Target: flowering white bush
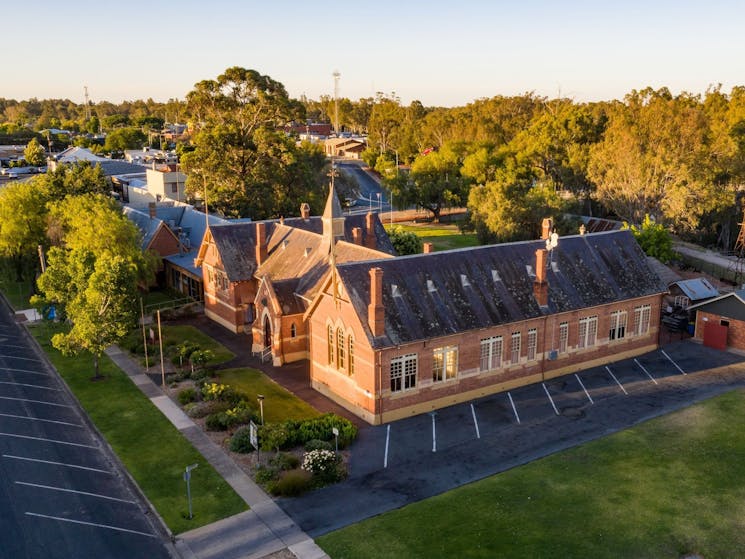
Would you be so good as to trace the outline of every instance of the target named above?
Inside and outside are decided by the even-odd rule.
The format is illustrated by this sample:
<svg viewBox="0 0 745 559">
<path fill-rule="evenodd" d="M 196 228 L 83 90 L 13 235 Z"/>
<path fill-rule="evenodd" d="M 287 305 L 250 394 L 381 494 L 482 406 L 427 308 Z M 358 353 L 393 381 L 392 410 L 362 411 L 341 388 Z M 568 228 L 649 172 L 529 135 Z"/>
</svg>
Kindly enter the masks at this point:
<svg viewBox="0 0 745 559">
<path fill-rule="evenodd" d="M 324 474 L 334 469 L 338 461 L 337 455 L 333 451 L 318 449 L 320 450 L 314 450 L 304 453 L 301 468 L 314 474 Z"/>
</svg>

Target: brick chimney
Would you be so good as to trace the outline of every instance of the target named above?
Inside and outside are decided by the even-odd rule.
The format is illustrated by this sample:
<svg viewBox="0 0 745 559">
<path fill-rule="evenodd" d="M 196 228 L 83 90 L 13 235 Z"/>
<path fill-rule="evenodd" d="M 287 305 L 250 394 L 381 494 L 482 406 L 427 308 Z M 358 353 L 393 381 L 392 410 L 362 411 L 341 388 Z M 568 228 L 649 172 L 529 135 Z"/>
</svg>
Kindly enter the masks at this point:
<svg viewBox="0 0 745 559">
<path fill-rule="evenodd" d="M 366 215 L 365 223 L 367 239 L 366 237 L 366 246 L 372 249 L 376 249 L 375 221 L 375 214 L 369 211 Z"/>
<path fill-rule="evenodd" d="M 423 245 L 423 252 L 424 254 L 428 254 L 434 252 L 434 248 L 433 243 L 429 242 L 424 242 Z"/>
<path fill-rule="evenodd" d="M 300 212 L 302 219 L 306 219 L 306 220 L 310 218 L 310 208 L 309 204 L 305 202 L 301 204 L 300 208 Z"/>
<path fill-rule="evenodd" d="M 154 202 L 149 202 L 148 207 L 149 215 L 150 219 L 154 219 L 156 216 L 156 203 Z"/>
<path fill-rule="evenodd" d="M 535 278 L 533 288 L 535 298 L 538 304 L 543 307 L 548 305 L 548 283 L 546 277 L 546 272 L 548 257 L 548 251 L 544 248 L 536 249 Z"/>
<path fill-rule="evenodd" d="M 354 244 L 362 246 L 361 245 L 363 244 L 362 233 L 362 229 L 359 227 L 354 227 L 352 230 L 352 239 Z"/>
<path fill-rule="evenodd" d="M 380 267 L 370 268 L 370 302 L 368 308 L 368 324 L 374 337 L 378 337 L 383 335 L 385 331 L 385 314 L 383 304 L 383 271 Z"/>
<path fill-rule="evenodd" d="M 552 232 L 553 227 L 552 218 L 544 218 L 542 222 L 541 239 L 545 240 L 549 238 Z"/>
<path fill-rule="evenodd" d="M 266 260 L 267 256 L 266 226 L 266 223 L 262 222 L 256 222 L 256 236 L 255 259 L 258 267 Z"/>
</svg>

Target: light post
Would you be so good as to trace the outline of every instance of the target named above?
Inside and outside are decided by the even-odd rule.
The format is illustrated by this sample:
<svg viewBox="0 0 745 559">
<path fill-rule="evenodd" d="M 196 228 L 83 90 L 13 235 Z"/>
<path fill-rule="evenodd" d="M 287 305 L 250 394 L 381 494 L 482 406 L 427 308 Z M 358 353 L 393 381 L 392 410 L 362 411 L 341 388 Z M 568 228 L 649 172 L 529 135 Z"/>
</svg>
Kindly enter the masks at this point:
<svg viewBox="0 0 745 559">
<path fill-rule="evenodd" d="M 192 509 L 192 505 L 190 489 L 190 485 L 191 471 L 197 468 L 198 464 L 195 463 L 186 467 L 184 472 L 183 477 L 186 482 L 187 486 L 188 514 L 188 518 L 191 519 L 193 518 Z"/>
<path fill-rule="evenodd" d="M 260 408 L 260 412 L 261 424 L 263 427 L 264 423 L 264 410 L 263 403 L 265 396 L 261 394 L 260 393 L 257 397 L 259 404 Z"/>
<path fill-rule="evenodd" d="M 335 453 L 338 454 L 338 439 L 339 431 L 337 427 L 332 427 L 332 432 L 335 438 Z"/>
<path fill-rule="evenodd" d="M 382 213 L 382 204 L 381 193 L 379 192 L 376 193 L 378 199 L 379 211 L 380 212 Z"/>
</svg>

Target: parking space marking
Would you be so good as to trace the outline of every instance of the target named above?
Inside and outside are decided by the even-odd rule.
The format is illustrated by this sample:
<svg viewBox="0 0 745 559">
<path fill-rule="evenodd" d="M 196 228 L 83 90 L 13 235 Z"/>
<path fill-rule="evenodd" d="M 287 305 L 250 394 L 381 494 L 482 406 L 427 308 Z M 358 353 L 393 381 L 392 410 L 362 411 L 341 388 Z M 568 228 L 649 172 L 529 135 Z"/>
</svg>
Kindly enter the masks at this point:
<svg viewBox="0 0 745 559">
<path fill-rule="evenodd" d="M 73 408 L 73 406 L 69 405 L 50 402 L 30 399 L 18 398 L 12 397 L 0 396 L 0 399 L 4 399 L 6 400 L 27 402 L 43 404 L 52 406 L 69 408 Z"/>
<path fill-rule="evenodd" d="M 3 367 L 0 371 L 1 372 L 16 372 L 33 374 L 45 376 L 50 376 L 47 374 L 48 373 L 31 370 L 24 369 L 12 368 Z"/>
<path fill-rule="evenodd" d="M 546 383 L 542 383 L 543 388 L 553 408 L 556 415 L 560 415 L 557 408 L 545 384 Z"/>
<path fill-rule="evenodd" d="M 574 375 L 576 378 L 581 387 L 588 398 L 588 399 L 591 404 L 595 404 L 592 398 L 586 388 L 579 376 L 575 373 Z"/>
<path fill-rule="evenodd" d="M 507 394 L 509 398 L 512 408 L 518 424 L 520 424 L 521 423 L 515 404 L 510 392 L 508 390 Z"/>
<path fill-rule="evenodd" d="M 14 438 L 18 438 L 30 440 L 35 440 L 44 442 L 48 442 L 78 447 L 94 449 L 98 449 L 98 447 L 93 445 L 89 445 L 80 443 L 76 443 L 51 439 L 46 438 L 15 434 L 0 432 L 0 436 L 4 436 Z"/>
<path fill-rule="evenodd" d="M 661 350 L 661 352 L 676 368 L 682 375 L 686 375 L 685 371 L 663 350 Z"/>
<path fill-rule="evenodd" d="M 32 358 L 22 357 L 18 356 L 2 354 L 0 354 L 0 358 L 16 359 L 20 360 L 29 361 L 33 361 L 41 363 L 42 361 L 43 360 Z"/>
<path fill-rule="evenodd" d="M 83 495 L 130 504 L 136 504 L 135 501 L 112 497 L 100 494 L 76 490 L 59 487 L 50 486 L 20 481 L 15 481 L 15 483 L 20 485 L 56 491 L 65 492 Z"/>
<path fill-rule="evenodd" d="M 389 441 L 390 435 L 390 430 L 391 426 L 389 423 L 387 426 L 386 441 L 385 445 L 384 462 L 384 468 L 387 468 L 388 458 Z"/>
<path fill-rule="evenodd" d="M 432 419 L 432 452 L 435 453 L 436 451 L 436 422 L 435 418 L 437 413 L 433 411 L 429 413 Z"/>
<path fill-rule="evenodd" d="M 608 366 L 605 366 L 605 368 L 624 393 L 624 394 L 628 395 L 628 394 L 624 387 L 616 377 Z"/>
<path fill-rule="evenodd" d="M 652 377 L 652 376 L 642 364 L 635 358 L 634 361 L 650 379 L 656 384 L 658 384 L 657 380 Z"/>
<path fill-rule="evenodd" d="M 33 421 L 37 421 L 70 426 L 83 428 L 83 425 L 67 422 L 56 420 L 45 419 L 27 416 L 23 416 L 17 415 L 12 414 L 0 413 L 0 417 L 7 417 L 11 418 L 28 420 Z"/>
<path fill-rule="evenodd" d="M 29 346 L 12 344 L 3 343 L 3 347 L 8 348 L 31 349 L 30 348 Z"/>
<path fill-rule="evenodd" d="M 108 471 L 96 468 L 78 465 L 70 464 L 65 463 L 32 458 L 13 455 L 2 454 L 2 458 L 6 458 L 34 462 L 73 468 L 75 469 L 79 469 L 112 475 L 114 474 Z"/>
<path fill-rule="evenodd" d="M 30 512 L 25 512 L 26 515 L 72 523 L 91 526 L 129 533 L 141 535 L 148 537 L 155 538 L 156 536 L 152 534 L 135 530 L 103 524 L 101 524 L 84 521 L 61 517 L 57 517 L 53 516 Z"/>
<path fill-rule="evenodd" d="M 15 382 L 7 381 L 0 381 L 0 384 L 13 385 L 28 387 L 37 388 L 47 390 L 56 391 L 60 392 L 60 389 L 56 388 L 39 385 L 24 383 Z"/>
<path fill-rule="evenodd" d="M 480 434 L 478 422 L 476 416 L 475 409 L 473 403 L 470 404 L 475 428 L 476 432 L 477 439 L 480 439 Z"/>
</svg>

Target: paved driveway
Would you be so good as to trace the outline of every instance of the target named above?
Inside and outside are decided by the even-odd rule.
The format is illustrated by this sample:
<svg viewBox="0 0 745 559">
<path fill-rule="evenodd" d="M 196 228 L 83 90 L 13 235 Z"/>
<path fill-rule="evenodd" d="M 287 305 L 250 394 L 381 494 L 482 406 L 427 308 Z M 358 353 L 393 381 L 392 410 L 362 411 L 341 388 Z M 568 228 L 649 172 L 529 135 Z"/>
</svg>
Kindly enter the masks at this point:
<svg viewBox="0 0 745 559">
<path fill-rule="evenodd" d="M 33 350 L 25 334 L 0 302 L 0 520 L 0 556 L 10 558 L 44 559 L 65 558 L 164 558 L 169 556 L 161 535 L 154 527 L 146 507 L 135 495 L 118 467 L 110 458 L 96 434 L 88 428 L 78 408 L 55 373 L 49 369 Z"/>
<path fill-rule="evenodd" d="M 611 433 L 745 384 L 745 368 L 736 365 L 745 361 L 740 355 L 713 350 L 691 342 L 678 342 L 648 354 L 477 400 L 381 426 L 363 428 L 353 447 L 348 481 L 293 499 L 280 501 L 280 505 L 310 536 L 317 536 L 380 513 L 444 492 L 461 485 Z"/>
</svg>

